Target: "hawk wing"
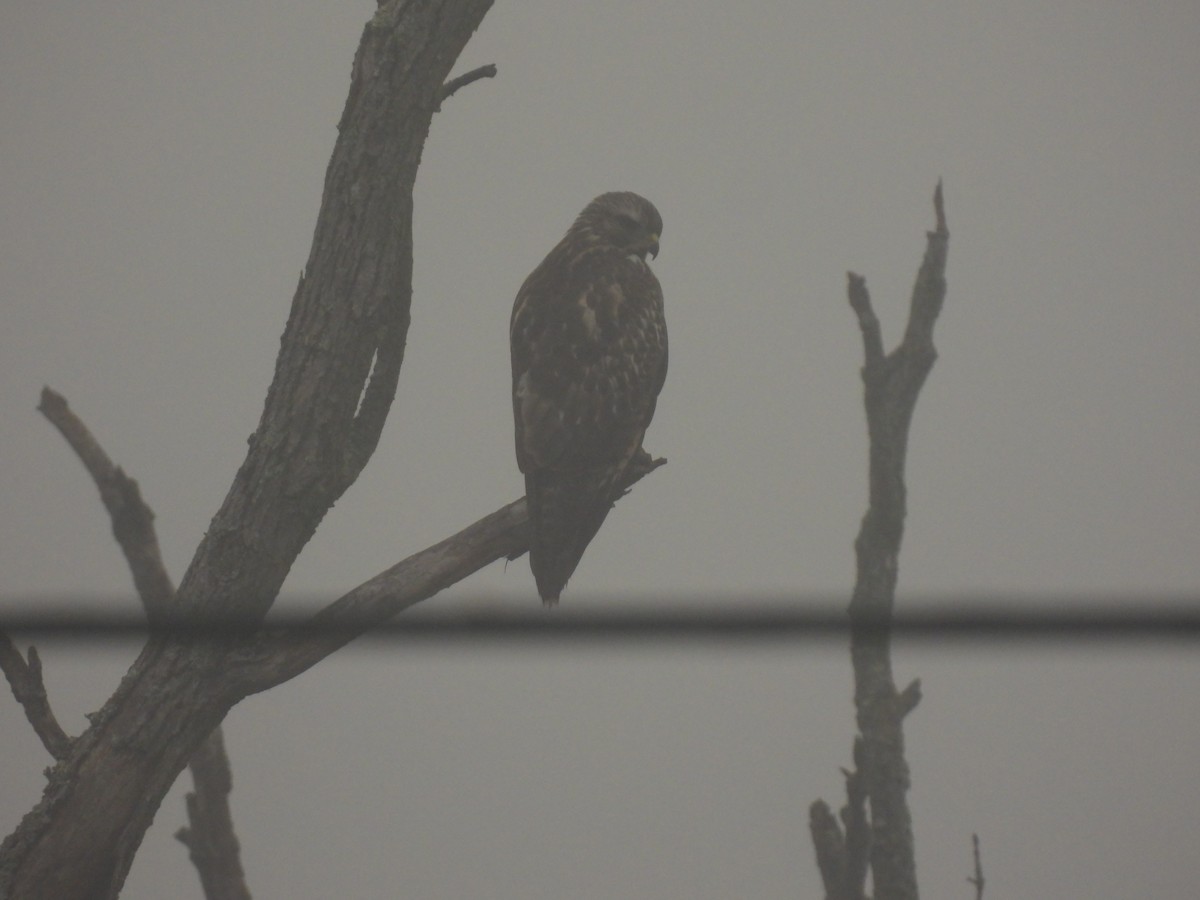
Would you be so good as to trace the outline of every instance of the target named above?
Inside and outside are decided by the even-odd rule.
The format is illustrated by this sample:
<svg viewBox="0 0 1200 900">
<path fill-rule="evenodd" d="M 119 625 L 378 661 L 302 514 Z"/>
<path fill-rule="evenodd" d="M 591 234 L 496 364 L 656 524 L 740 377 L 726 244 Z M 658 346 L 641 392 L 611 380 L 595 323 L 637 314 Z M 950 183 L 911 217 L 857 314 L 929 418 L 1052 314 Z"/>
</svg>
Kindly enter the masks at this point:
<svg viewBox="0 0 1200 900">
<path fill-rule="evenodd" d="M 518 294 L 511 321 L 513 400 L 518 465 L 524 474 L 531 521 L 531 566 L 544 600 L 554 602 L 617 497 L 626 467 L 640 447 L 667 373 L 667 343 L 661 287 L 643 260 L 618 256 L 616 264 L 571 266 L 562 244 L 528 278 Z"/>
<path fill-rule="evenodd" d="M 629 441 L 639 439 L 651 419 L 666 373 L 667 349 L 660 288 L 647 267 L 642 266 L 644 277 L 623 279 L 603 278 L 588 283 L 563 285 L 563 295 L 556 291 L 553 279 L 529 279 L 518 297 L 511 324 L 514 419 L 516 427 L 518 464 L 523 472 L 542 469 L 571 470 L 609 463 L 629 452 Z"/>
</svg>

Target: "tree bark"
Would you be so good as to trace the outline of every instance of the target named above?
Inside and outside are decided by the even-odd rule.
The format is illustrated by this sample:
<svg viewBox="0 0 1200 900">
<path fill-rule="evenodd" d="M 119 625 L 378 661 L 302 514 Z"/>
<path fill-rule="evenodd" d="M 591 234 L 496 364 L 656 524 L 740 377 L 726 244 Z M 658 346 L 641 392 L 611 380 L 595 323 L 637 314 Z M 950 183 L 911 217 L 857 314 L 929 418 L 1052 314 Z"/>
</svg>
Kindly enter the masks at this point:
<svg viewBox="0 0 1200 900">
<path fill-rule="evenodd" d="M 374 450 L 395 391 L 406 337 L 411 297 L 412 192 L 424 142 L 450 68 L 489 7 L 491 0 L 433 0 L 404 3 L 395 0 L 382 5 L 364 30 L 326 181 L 309 260 L 295 295 L 263 414 L 242 466 L 180 584 L 170 616 L 263 618 L 292 564 L 332 504 L 354 480 Z M 112 898 L 118 895 L 136 851 L 164 795 L 190 757 L 242 694 L 222 673 L 226 650 L 218 641 L 182 641 L 159 635 L 151 638 L 117 690 L 73 746 L 71 755 L 52 772 L 44 797 L 0 848 L 0 895 L 10 900 Z"/>
</svg>

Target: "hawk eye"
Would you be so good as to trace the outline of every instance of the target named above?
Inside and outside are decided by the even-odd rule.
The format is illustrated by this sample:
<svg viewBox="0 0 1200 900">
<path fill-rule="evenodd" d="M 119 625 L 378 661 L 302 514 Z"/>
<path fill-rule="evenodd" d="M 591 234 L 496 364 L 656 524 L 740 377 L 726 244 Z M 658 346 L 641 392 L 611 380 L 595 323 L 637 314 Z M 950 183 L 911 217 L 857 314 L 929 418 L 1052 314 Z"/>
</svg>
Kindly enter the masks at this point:
<svg viewBox="0 0 1200 900">
<path fill-rule="evenodd" d="M 631 216 L 627 214 L 619 214 L 616 218 L 622 230 L 629 232 L 636 231 L 639 227 L 639 223 Z"/>
</svg>

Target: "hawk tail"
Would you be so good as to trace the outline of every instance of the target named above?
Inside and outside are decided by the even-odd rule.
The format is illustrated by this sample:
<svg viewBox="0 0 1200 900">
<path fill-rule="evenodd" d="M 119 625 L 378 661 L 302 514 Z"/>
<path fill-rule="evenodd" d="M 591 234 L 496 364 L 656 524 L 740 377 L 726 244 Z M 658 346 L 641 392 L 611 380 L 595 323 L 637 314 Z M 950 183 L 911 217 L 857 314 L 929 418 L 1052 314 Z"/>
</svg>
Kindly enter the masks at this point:
<svg viewBox="0 0 1200 900">
<path fill-rule="evenodd" d="M 530 565 L 541 597 L 545 605 L 556 605 L 561 592 L 577 567 L 587 546 L 595 536 L 616 499 L 615 485 L 619 472 L 610 466 L 581 472 L 557 472 L 545 470 L 526 474 L 526 495 L 530 518 Z"/>
</svg>

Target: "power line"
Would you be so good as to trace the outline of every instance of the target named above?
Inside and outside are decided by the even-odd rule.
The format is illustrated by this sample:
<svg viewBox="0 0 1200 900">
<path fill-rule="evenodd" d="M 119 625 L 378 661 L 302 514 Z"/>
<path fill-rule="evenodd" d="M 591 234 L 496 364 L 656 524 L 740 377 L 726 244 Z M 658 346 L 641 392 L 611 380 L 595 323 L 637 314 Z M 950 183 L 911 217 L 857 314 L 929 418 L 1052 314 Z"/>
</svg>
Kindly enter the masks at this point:
<svg viewBox="0 0 1200 900">
<path fill-rule="evenodd" d="M 689 604 L 679 597 L 642 603 L 626 597 L 608 606 L 576 601 L 547 611 L 534 603 L 509 600 L 413 610 L 383 624 L 345 618 L 332 623 L 308 612 L 280 612 L 270 615 L 265 628 L 274 633 L 297 637 L 331 633 L 358 634 L 366 629 L 372 640 L 432 642 L 463 641 L 573 641 L 611 642 L 712 641 L 774 642 L 847 637 L 853 625 L 844 609 L 830 603 L 829 597 L 766 600 L 735 596 L 722 603 L 711 595 Z M 1194 642 L 1200 638 L 1200 596 L 1103 598 L 1102 603 L 1061 595 L 1040 598 L 1027 595 L 1017 598 L 980 597 L 940 598 L 936 605 L 903 601 L 890 622 L 870 618 L 853 624 L 865 633 L 889 631 L 898 639 L 1015 640 L 1047 639 L 1060 641 L 1141 640 Z M 150 633 L 193 639 L 248 639 L 264 630 L 258 623 L 237 617 L 186 618 L 176 614 L 151 623 L 124 598 L 111 610 L 42 601 L 0 611 L 0 628 L 14 635 L 80 639 L 143 638 Z"/>
</svg>

